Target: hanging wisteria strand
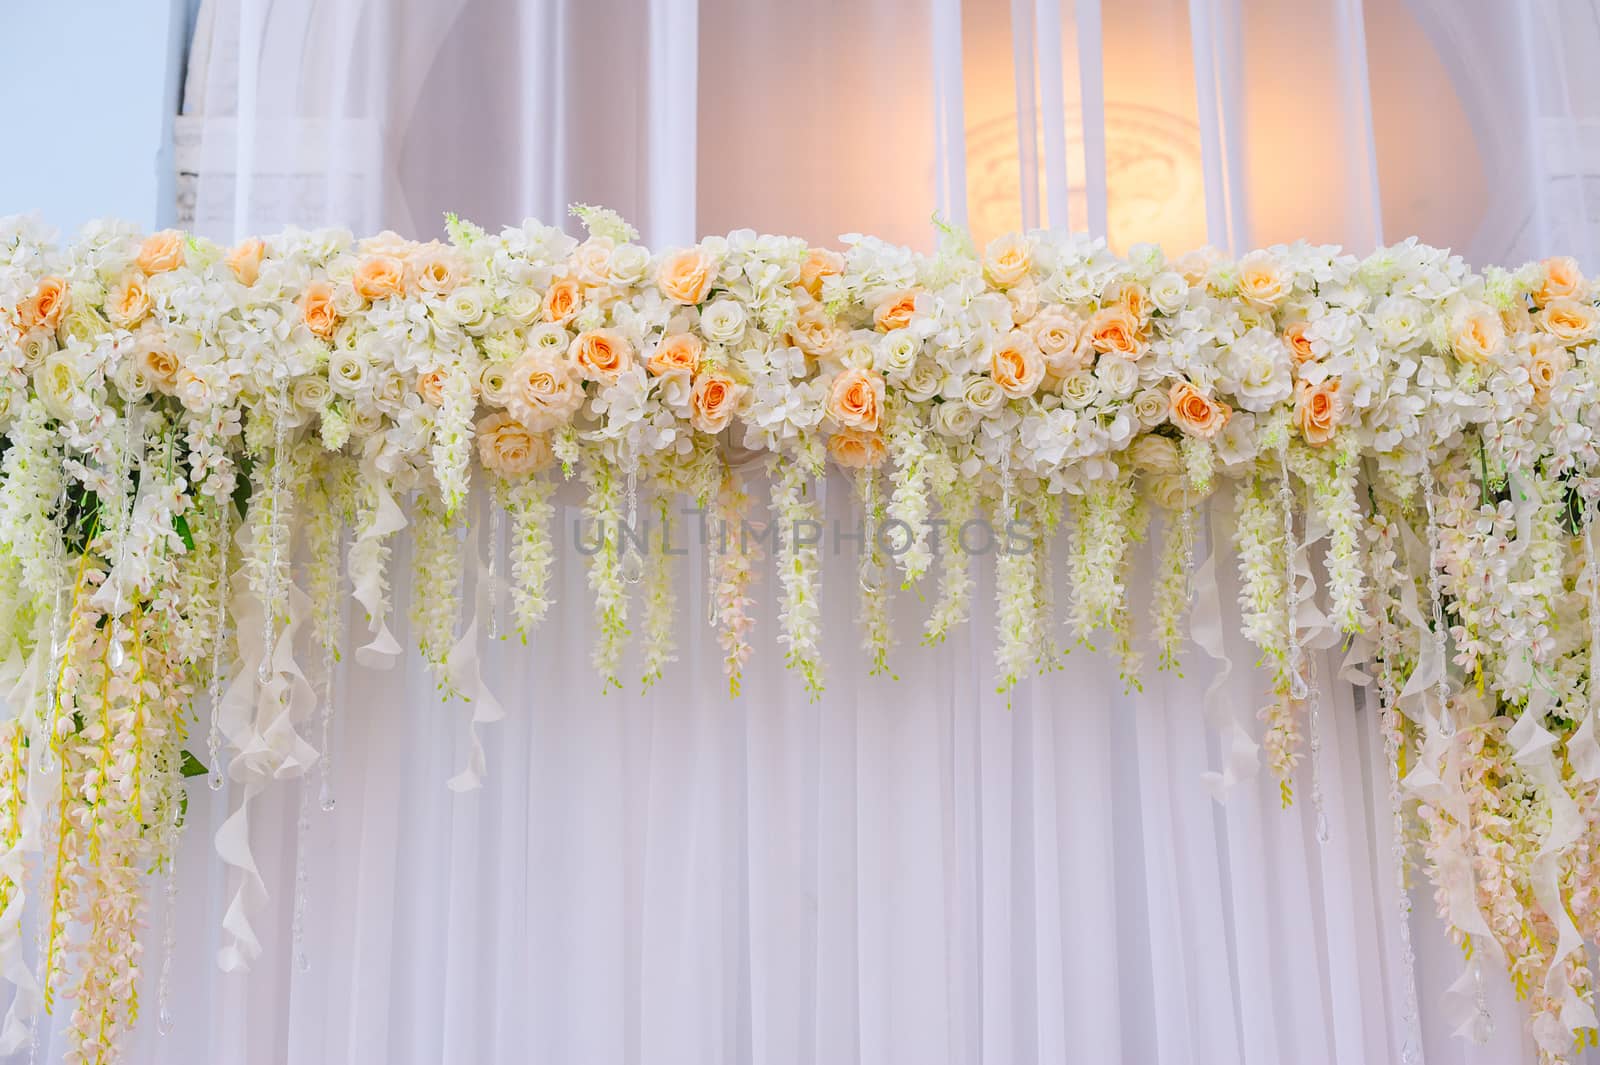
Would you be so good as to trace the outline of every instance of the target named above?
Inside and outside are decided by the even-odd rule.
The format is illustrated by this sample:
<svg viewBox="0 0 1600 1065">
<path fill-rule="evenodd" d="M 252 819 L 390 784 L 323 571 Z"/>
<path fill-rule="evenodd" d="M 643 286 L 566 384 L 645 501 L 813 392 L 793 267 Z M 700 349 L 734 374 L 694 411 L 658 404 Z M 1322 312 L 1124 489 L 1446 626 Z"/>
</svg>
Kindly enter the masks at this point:
<svg viewBox="0 0 1600 1065">
<path fill-rule="evenodd" d="M 755 598 L 775 596 L 777 641 L 805 694 L 822 694 L 822 499 L 844 499 L 862 525 L 855 588 L 867 669 L 887 678 L 912 650 L 896 622 L 922 596 L 921 642 L 942 645 L 975 617 L 995 630 L 999 687 L 1028 683 L 1074 642 L 1115 653 L 1128 686 L 1182 662 L 1197 520 L 1214 515 L 1220 564 L 1234 548 L 1243 628 L 1272 684 L 1258 740 L 1287 804 L 1302 787 L 1318 803 L 1324 699 L 1330 684 L 1374 657 L 1398 870 L 1415 854 L 1463 951 L 1471 1030 L 1485 1031 L 1484 973 L 1499 964 L 1528 1003 L 1528 1029 L 1551 1061 L 1595 1040 L 1592 979 L 1577 943 L 1600 936 L 1600 746 L 1594 738 L 1600 623 L 1588 543 L 1600 468 L 1600 320 L 1595 287 L 1568 258 L 1476 273 L 1446 252 L 1408 241 L 1361 259 L 1301 243 L 1228 258 L 1205 250 L 1173 259 L 1142 245 L 1119 257 L 1099 241 L 1045 231 L 999 238 L 980 254 L 951 228 L 931 255 L 856 236 L 837 251 L 747 231 L 653 252 L 611 211 L 581 207 L 582 239 L 533 221 L 492 234 L 452 216 L 442 242 L 294 230 L 226 248 L 187 235 L 96 223 L 63 248 L 28 219 L 0 222 L 0 664 L 7 697 L 0 744 L 0 971 L 14 984 L 0 1054 L 34 1044 L 41 1009 L 69 1009 L 72 1059 L 112 1060 L 137 1018 L 143 923 L 161 928 L 160 1014 L 170 1021 L 171 896 L 146 915 L 146 878 L 170 885 L 188 777 L 206 775 L 235 811 L 219 836 L 235 898 L 229 935 L 246 937 L 263 889 L 251 883 L 246 803 L 275 781 L 301 777 L 303 841 L 312 770 L 329 809 L 336 668 L 391 666 L 405 650 L 389 627 L 402 609 L 447 698 L 471 698 L 475 725 L 493 721 L 468 635 L 505 590 L 509 635 L 533 642 L 551 613 L 559 491 L 583 507 L 598 692 L 668 675 L 683 640 L 673 583 L 681 565 L 700 573 L 732 693 L 758 646 Z M 1164 528 L 1149 611 L 1128 597 L 1136 550 L 1154 524 Z M 406 527 L 415 569 L 407 602 L 391 603 L 391 558 Z M 481 476 L 490 479 L 488 556 L 464 506 Z M 341 649 L 347 599 L 359 639 Z M 971 601 L 992 572 L 993 610 Z M 481 756 L 451 786 L 476 784 Z M 687 501 L 711 518 L 679 521 Z"/>
</svg>

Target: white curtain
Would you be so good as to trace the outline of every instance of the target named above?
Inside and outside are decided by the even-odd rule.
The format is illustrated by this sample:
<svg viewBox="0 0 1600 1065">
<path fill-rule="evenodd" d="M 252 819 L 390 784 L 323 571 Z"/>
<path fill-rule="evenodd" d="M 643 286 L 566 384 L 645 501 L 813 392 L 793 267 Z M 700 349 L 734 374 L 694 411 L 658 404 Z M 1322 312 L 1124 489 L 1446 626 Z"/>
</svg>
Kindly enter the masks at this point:
<svg viewBox="0 0 1600 1065">
<path fill-rule="evenodd" d="M 1288 812 L 1266 772 L 1215 804 L 1201 776 L 1223 762 L 1200 701 L 1217 665 L 1201 652 L 1127 695 L 1110 660 L 1081 648 L 1007 701 L 992 692 L 992 572 L 981 566 L 975 621 L 943 648 L 900 647 L 896 680 L 868 678 L 852 622 L 857 585 L 851 555 L 824 558 L 827 694 L 812 706 L 782 669 L 766 574 L 754 661 L 740 699 L 728 700 L 694 555 L 682 565 L 680 662 L 652 692 L 602 695 L 586 664 L 593 623 L 569 506 L 562 509 L 556 611 L 536 642 L 488 651 L 489 682 L 511 712 L 490 730 L 486 786 L 460 797 L 443 786 L 464 759 L 463 707 L 439 704 L 415 658 L 393 674 L 346 667 L 339 683 L 331 813 L 287 783 L 257 813 L 251 834 L 273 901 L 257 922 L 268 951 L 251 973 L 222 975 L 213 964 L 229 883 L 210 848 L 229 799 L 195 783 L 181 867 L 171 1033 L 157 1032 L 160 905 L 150 934 L 135 1062 L 927 1063 L 1400 1061 L 1405 1030 L 1386 782 L 1371 711 L 1350 686 L 1324 681 L 1322 774 L 1330 839 L 1319 843 L 1306 787 Z M 832 0 L 801 5 L 705 0 L 440 0 L 205 2 L 197 30 L 179 149 L 195 227 L 222 238 L 297 222 L 435 235 L 444 209 L 495 224 L 585 201 L 617 206 L 660 246 L 743 225 L 825 241 L 855 229 L 926 247 L 934 211 L 987 235 L 1022 225 L 1071 225 L 1129 243 L 1256 245 L 1301 237 L 1365 248 L 1414 233 L 1484 263 L 1567 250 L 1600 268 L 1595 12 L 1590 4 L 1215 0 Z M 1452 1037 L 1437 1007 L 1461 965 L 1416 889 L 1416 973 L 1427 1062 L 1534 1062 L 1504 978 L 1490 976 L 1494 1038 L 1483 1047 Z M 1230 636 L 1227 703 L 1249 723 L 1263 693 L 1249 647 Z M 1229 634 L 1239 630 L 1225 542 L 1213 601 Z M 293 950 L 297 864 L 305 876 L 304 972 Z M 909 643 L 926 605 L 902 592 L 894 606 Z M 397 621 L 408 589 L 404 549 L 395 554 Z M 827 507 L 843 523 L 854 507 L 835 483 Z"/>
</svg>

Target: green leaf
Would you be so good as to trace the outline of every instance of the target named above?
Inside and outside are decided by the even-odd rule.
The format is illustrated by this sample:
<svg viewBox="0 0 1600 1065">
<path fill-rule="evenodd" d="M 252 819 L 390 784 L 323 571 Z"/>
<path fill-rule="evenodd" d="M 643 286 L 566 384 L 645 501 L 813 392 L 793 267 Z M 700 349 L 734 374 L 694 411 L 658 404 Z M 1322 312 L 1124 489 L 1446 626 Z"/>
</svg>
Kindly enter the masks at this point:
<svg viewBox="0 0 1600 1065">
<path fill-rule="evenodd" d="M 173 526 L 185 545 L 186 549 L 192 553 L 195 549 L 195 544 L 192 531 L 185 515 L 180 513 L 173 515 Z"/>
<path fill-rule="evenodd" d="M 181 773 L 186 778 L 208 775 L 209 769 L 202 763 L 189 750 L 185 749 L 181 751 Z"/>
</svg>

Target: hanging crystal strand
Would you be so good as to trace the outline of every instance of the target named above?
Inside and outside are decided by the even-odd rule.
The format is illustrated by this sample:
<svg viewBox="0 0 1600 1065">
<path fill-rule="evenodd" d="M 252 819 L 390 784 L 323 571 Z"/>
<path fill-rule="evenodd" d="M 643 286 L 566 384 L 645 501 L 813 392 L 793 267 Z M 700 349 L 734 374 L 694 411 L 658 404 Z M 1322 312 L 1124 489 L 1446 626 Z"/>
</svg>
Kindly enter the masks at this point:
<svg viewBox="0 0 1600 1065">
<path fill-rule="evenodd" d="M 173 1030 L 174 1016 L 171 1007 L 171 977 L 176 953 L 178 884 L 177 877 L 178 839 L 183 817 L 183 806 L 177 799 L 183 788 L 182 777 L 174 773 L 175 779 L 171 784 L 173 800 L 169 824 L 170 830 L 168 844 L 169 856 L 163 890 L 163 922 L 162 957 L 158 982 L 158 1033 L 164 1037 Z"/>
<path fill-rule="evenodd" d="M 207 783 L 212 792 L 223 789 L 225 780 L 221 765 L 221 740 L 220 723 L 225 649 L 227 639 L 228 564 L 231 540 L 230 500 L 217 500 L 218 517 L 215 580 L 217 599 L 212 640 L 212 654 L 208 693 L 210 704 L 209 728 L 207 737 L 208 765 Z"/>
<path fill-rule="evenodd" d="M 1487 1043 L 1493 1035 L 1495 1028 L 1493 1018 L 1487 1006 L 1487 995 L 1482 963 L 1478 953 L 1475 949 L 1470 963 L 1473 967 L 1474 985 L 1475 1023 L 1472 1035 L 1475 1043 L 1481 1046 Z"/>
<path fill-rule="evenodd" d="M 136 408 L 129 407 L 123 414 L 124 432 L 121 460 L 121 475 L 125 486 L 117 519 L 118 557 L 116 565 L 119 575 L 124 569 L 127 553 L 127 545 L 132 525 L 132 516 L 136 501 L 136 492 L 133 481 Z M 120 669 L 125 660 L 126 650 L 123 644 L 121 614 L 124 606 L 119 586 L 108 624 L 107 665 L 114 671 Z"/>
<path fill-rule="evenodd" d="M 263 529 L 270 540 L 268 546 L 268 571 L 264 585 L 266 599 L 264 615 L 263 655 L 258 670 L 258 681 L 264 685 L 270 679 L 275 653 L 278 597 L 280 593 L 280 568 L 283 563 L 283 540 L 287 531 L 282 513 L 286 491 L 287 466 L 286 455 L 288 426 L 287 413 L 289 400 L 287 376 L 279 369 L 277 403 L 274 410 L 275 434 L 269 485 L 271 514 Z"/>
<path fill-rule="evenodd" d="M 1000 473 L 1001 510 L 1007 523 L 1013 519 L 1012 503 L 1013 477 L 1011 467 L 1011 448 L 1010 439 L 1008 436 L 1002 446 L 999 459 Z"/>
<path fill-rule="evenodd" d="M 1391 818 L 1391 847 L 1394 864 L 1403 1002 L 1402 1025 L 1404 1036 L 1401 1055 L 1401 1065 L 1416 1065 L 1421 1059 L 1421 1037 L 1415 973 L 1415 956 L 1411 932 L 1412 901 L 1409 892 L 1407 842 L 1400 765 L 1402 735 L 1393 670 L 1393 659 L 1396 652 L 1393 629 L 1386 612 L 1380 618 L 1381 665 L 1378 678 L 1378 690 L 1388 772 L 1388 796 Z"/>
<path fill-rule="evenodd" d="M 303 775 L 300 780 L 296 830 L 295 869 L 295 882 L 291 924 L 292 958 L 295 971 L 302 973 L 309 972 L 310 963 L 305 940 L 305 925 L 309 884 L 308 845 L 311 828 L 310 812 L 311 789 L 309 780 Z"/>
<path fill-rule="evenodd" d="M 1597 566 L 1600 556 L 1597 552 L 1594 536 L 1595 515 L 1590 513 L 1586 515 L 1584 530 L 1584 545 L 1586 570 L 1588 577 L 1588 609 L 1590 633 L 1590 667 L 1591 689 L 1600 679 L 1600 570 Z M 1596 703 L 1595 697 L 1591 696 L 1591 714 Z"/>
<path fill-rule="evenodd" d="M 626 534 L 619 530 L 619 538 L 622 554 L 619 565 L 621 576 L 626 583 L 633 585 L 640 583 L 644 574 L 644 560 L 641 554 L 638 538 L 638 512 L 637 457 L 630 457 L 626 477 Z"/>
<path fill-rule="evenodd" d="M 499 622 L 499 561 L 503 511 L 501 486 L 498 478 L 493 478 L 489 494 L 489 519 L 487 573 L 487 612 L 486 630 L 489 640 L 496 640 L 500 637 Z"/>
<path fill-rule="evenodd" d="M 1423 483 L 1427 523 L 1427 535 L 1429 575 L 1428 586 L 1432 609 L 1433 635 L 1439 668 L 1439 676 L 1436 687 L 1440 719 L 1440 732 L 1447 737 L 1454 735 L 1455 727 L 1448 700 L 1448 650 L 1443 603 L 1443 576 L 1440 566 L 1440 539 L 1435 506 L 1435 480 L 1431 466 L 1426 469 Z"/>
<path fill-rule="evenodd" d="M 883 579 L 883 568 L 879 555 L 876 533 L 877 491 L 877 478 L 875 470 L 868 468 L 861 471 L 859 485 L 863 513 L 863 530 L 864 540 L 858 564 L 858 579 L 862 593 L 872 594 L 879 590 Z"/>
<path fill-rule="evenodd" d="M 320 679 L 320 703 L 319 722 L 320 740 L 318 765 L 319 777 L 319 806 L 325 812 L 332 812 L 336 806 L 333 784 L 334 754 L 332 739 L 333 696 L 335 667 L 335 648 L 331 641 L 324 646 Z M 337 614 L 339 608 L 334 604 L 333 608 Z"/>
</svg>

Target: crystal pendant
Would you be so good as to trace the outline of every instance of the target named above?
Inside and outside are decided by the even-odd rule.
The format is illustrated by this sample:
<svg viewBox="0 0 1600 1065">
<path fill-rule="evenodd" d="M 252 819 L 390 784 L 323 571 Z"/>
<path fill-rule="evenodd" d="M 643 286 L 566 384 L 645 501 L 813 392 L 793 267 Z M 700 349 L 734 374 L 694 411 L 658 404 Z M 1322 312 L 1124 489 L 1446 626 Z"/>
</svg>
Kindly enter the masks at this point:
<svg viewBox="0 0 1600 1065">
<path fill-rule="evenodd" d="M 619 565 L 620 575 L 627 584 L 636 585 L 642 581 L 644 574 L 645 566 L 643 557 L 635 547 L 629 547 L 624 549 Z"/>
<path fill-rule="evenodd" d="M 119 634 L 113 634 L 110 640 L 107 651 L 107 661 L 112 671 L 119 671 L 126 662 L 126 651 Z"/>
<path fill-rule="evenodd" d="M 1305 700 L 1309 694 L 1309 688 L 1305 678 L 1299 668 L 1291 669 L 1289 694 L 1291 698 L 1297 701 Z"/>
<path fill-rule="evenodd" d="M 160 1035 L 165 1036 L 171 1033 L 174 1027 L 175 1019 L 171 1009 L 163 1006 L 159 1011 L 157 1029 Z"/>
</svg>

